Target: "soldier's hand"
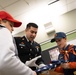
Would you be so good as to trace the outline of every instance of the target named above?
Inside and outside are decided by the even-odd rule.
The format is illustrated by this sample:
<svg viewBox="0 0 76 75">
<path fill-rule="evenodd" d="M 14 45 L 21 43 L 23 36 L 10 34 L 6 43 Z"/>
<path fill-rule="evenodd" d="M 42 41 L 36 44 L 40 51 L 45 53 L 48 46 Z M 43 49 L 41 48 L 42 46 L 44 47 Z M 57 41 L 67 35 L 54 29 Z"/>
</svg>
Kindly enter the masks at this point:
<svg viewBox="0 0 76 75">
<path fill-rule="evenodd" d="M 40 68 L 46 66 L 46 65 L 42 63 L 43 64 L 41 64 L 37 67 Z"/>
<path fill-rule="evenodd" d="M 41 58 L 41 54 L 40 56 L 38 56 L 28 61 L 27 60 L 25 64 L 30 67 L 34 66 L 37 67 L 39 66 L 35 63 L 37 59 Z"/>
</svg>

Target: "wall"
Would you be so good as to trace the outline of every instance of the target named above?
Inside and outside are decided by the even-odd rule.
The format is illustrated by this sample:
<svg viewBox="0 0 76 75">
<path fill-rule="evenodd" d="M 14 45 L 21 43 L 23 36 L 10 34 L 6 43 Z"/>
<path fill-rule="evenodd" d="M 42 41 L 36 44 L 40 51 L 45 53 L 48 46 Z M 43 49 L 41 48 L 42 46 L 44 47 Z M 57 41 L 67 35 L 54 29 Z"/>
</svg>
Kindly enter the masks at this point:
<svg viewBox="0 0 76 75">
<path fill-rule="evenodd" d="M 52 23 L 54 27 L 56 32 L 62 31 L 66 33 L 75 29 L 76 29 L 76 9 L 74 10 L 73 10 L 60 16 L 52 18 L 52 20 L 50 20 Z M 42 24 L 39 28 L 39 30 L 38 34 L 36 38 L 36 42 L 37 41 L 40 43 L 46 40 L 53 38 L 53 34 L 51 33 L 48 35 L 47 35 L 43 26 Z M 39 40 L 39 38 L 40 38 L 40 39 Z"/>
<path fill-rule="evenodd" d="M 74 33 L 67 35 L 67 38 L 68 38 L 68 43 L 69 41 L 76 39 L 76 9 L 72 11 L 71 11 L 60 16 L 60 17 L 56 18 L 52 22 L 55 28 L 56 32 L 62 31 L 66 33 L 70 32 L 71 33 L 73 30 L 75 30 Z M 46 50 L 47 48 L 53 47 L 53 46 L 56 46 L 56 43 L 50 43 L 50 40 L 47 43 L 41 44 L 42 50 Z M 50 38 L 51 39 L 51 38 Z"/>
<path fill-rule="evenodd" d="M 76 29 L 76 9 L 74 10 L 73 10 L 60 16 L 61 17 L 57 17 L 53 20 L 53 24 L 57 33 L 59 31 L 64 31 L 66 33 L 75 29 Z"/>
<path fill-rule="evenodd" d="M 67 36 L 67 41 L 69 44 L 73 44 L 76 45 L 76 30 L 75 32 L 68 35 Z M 56 44 L 55 42 L 53 43 L 50 42 L 50 39 L 47 43 L 41 44 L 42 51 L 49 49 L 47 48 L 51 48 L 57 45 Z"/>
<path fill-rule="evenodd" d="M 51 21 L 55 29 L 56 32 L 63 31 L 66 33 L 72 30 L 76 29 L 76 9 L 74 10 L 73 10 L 58 17 L 54 17 L 52 20 L 50 19 L 47 21 L 50 22 Z M 39 43 L 41 43 L 52 38 L 53 38 L 53 35 L 55 34 L 51 33 L 49 34 L 51 35 L 47 35 L 47 32 L 46 34 L 45 29 L 43 25 L 45 24 L 43 22 L 42 24 L 38 24 L 39 26 L 39 28 L 37 36 L 35 40 Z M 14 36 L 18 35 L 16 36 L 20 36 L 24 35 L 24 31 L 18 34 L 14 35 Z M 45 46 L 44 44 L 45 48 L 43 48 L 43 44 L 42 46 L 41 44 L 43 50 L 46 48 L 50 47 L 49 46 L 49 44 L 46 44 Z M 50 46 L 54 46 L 55 44 L 51 45 Z M 46 24 L 46 21 L 45 22 Z"/>
</svg>

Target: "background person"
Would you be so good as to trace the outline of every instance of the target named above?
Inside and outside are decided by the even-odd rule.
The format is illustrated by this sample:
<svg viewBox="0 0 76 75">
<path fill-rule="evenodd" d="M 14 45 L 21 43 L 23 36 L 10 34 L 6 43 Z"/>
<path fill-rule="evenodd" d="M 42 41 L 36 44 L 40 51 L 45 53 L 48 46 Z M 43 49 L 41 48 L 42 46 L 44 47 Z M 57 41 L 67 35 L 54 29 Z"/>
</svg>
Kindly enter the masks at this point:
<svg viewBox="0 0 76 75">
<path fill-rule="evenodd" d="M 13 42 L 13 38 L 11 34 L 13 30 L 13 27 L 19 27 L 22 23 L 16 20 L 8 13 L 4 11 L 0 11 L 0 75 L 35 75 L 37 74 L 33 71 L 19 60 L 19 59 L 16 55 L 15 50 L 16 50 L 15 46 Z"/>
</svg>

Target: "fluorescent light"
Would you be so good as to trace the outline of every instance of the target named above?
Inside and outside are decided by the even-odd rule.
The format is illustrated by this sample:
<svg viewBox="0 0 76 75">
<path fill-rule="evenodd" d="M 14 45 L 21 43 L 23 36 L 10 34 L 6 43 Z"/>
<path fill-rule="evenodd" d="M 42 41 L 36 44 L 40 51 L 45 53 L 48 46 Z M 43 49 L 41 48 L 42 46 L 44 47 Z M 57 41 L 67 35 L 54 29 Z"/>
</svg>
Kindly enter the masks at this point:
<svg viewBox="0 0 76 75">
<path fill-rule="evenodd" d="M 50 1 L 48 5 L 50 5 L 60 0 L 53 0 L 51 1 Z"/>
</svg>

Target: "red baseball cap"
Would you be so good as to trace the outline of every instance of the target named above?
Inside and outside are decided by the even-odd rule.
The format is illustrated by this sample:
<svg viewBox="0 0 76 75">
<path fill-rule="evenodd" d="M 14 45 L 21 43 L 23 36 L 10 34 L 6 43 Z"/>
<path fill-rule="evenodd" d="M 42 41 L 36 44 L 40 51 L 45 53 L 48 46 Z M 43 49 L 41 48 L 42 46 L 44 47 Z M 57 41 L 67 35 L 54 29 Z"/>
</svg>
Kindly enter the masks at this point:
<svg viewBox="0 0 76 75">
<path fill-rule="evenodd" d="M 0 18 L 3 19 L 13 22 L 14 22 L 14 27 L 17 27 L 21 26 L 22 22 L 19 21 L 14 19 L 10 14 L 4 11 L 0 11 Z"/>
</svg>

